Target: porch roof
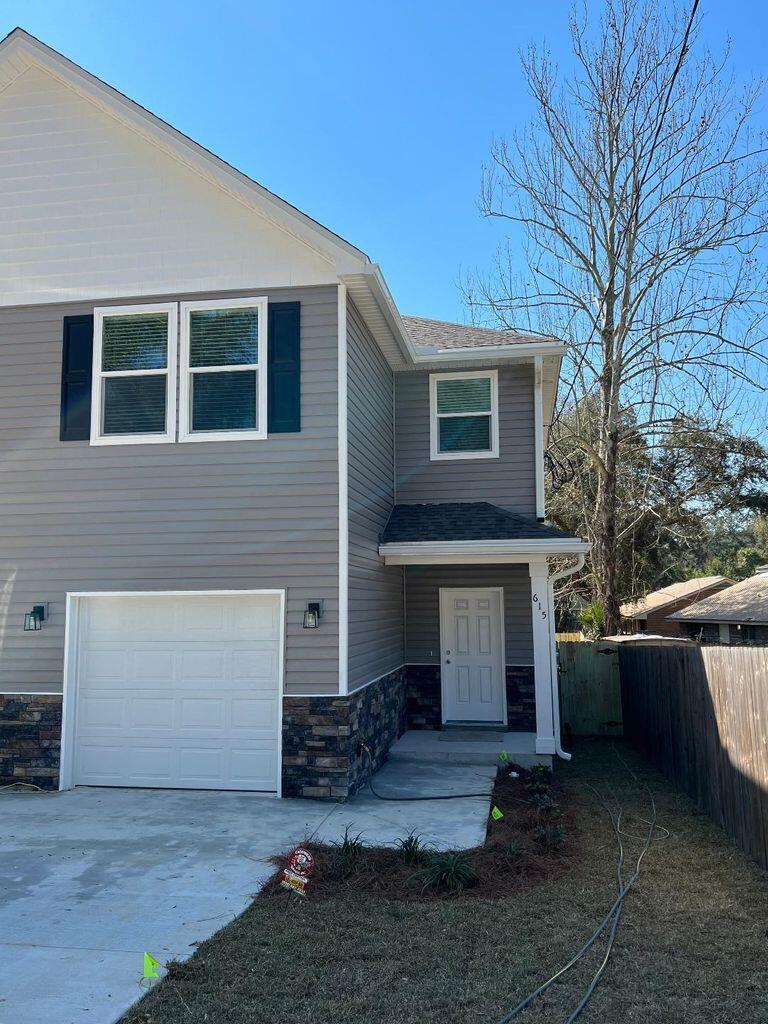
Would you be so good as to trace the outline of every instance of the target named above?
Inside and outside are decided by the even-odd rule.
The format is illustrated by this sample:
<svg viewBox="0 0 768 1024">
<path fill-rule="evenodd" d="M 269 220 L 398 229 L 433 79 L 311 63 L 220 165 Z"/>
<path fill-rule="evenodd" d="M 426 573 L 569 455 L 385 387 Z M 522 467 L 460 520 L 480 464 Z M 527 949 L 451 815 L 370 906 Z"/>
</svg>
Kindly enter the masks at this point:
<svg viewBox="0 0 768 1024">
<path fill-rule="evenodd" d="M 451 502 L 453 503 L 401 504 L 395 505 L 381 538 L 379 551 L 389 562 L 406 558 L 417 561 L 424 557 L 438 557 L 443 561 L 452 557 L 463 560 L 482 561 L 490 559 L 496 561 L 525 560 L 529 557 L 557 554 L 577 554 L 586 552 L 590 546 L 574 535 L 540 522 L 533 518 L 506 510 L 487 502 Z"/>
</svg>

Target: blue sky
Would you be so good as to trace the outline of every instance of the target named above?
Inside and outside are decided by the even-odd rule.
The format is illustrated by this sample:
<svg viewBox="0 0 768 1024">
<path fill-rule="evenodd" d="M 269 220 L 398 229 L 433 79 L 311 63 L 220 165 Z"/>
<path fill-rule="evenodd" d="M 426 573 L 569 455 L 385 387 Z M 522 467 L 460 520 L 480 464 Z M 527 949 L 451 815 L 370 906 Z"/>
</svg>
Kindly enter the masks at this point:
<svg viewBox="0 0 768 1024">
<path fill-rule="evenodd" d="M 529 41 L 547 41 L 554 55 L 567 60 L 567 17 L 570 1 L 482 0 L 368 3 L 243 0 L 66 0 L 1 0 L 0 36 L 19 24 L 354 243 L 380 263 L 402 312 L 448 319 L 465 319 L 458 283 L 462 270 L 487 266 L 501 237 L 499 225 L 483 221 L 476 209 L 480 171 L 492 139 L 524 123 L 530 108 L 518 69 L 517 54 Z M 711 0 L 705 7 L 704 39 L 717 48 L 731 35 L 736 69 L 743 74 L 764 72 L 768 8 L 755 0 Z"/>
</svg>

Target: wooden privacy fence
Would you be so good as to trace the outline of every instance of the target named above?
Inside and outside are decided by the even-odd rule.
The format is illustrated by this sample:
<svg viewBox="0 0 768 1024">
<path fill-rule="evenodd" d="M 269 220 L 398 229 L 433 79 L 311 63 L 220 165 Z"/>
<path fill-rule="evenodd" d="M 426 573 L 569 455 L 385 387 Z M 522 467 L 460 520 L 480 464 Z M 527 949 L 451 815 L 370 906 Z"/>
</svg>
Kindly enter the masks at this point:
<svg viewBox="0 0 768 1024">
<path fill-rule="evenodd" d="M 687 793 L 741 848 L 768 869 L 768 647 L 631 646 L 621 645 L 619 655 L 625 736 L 676 785 Z"/>
<path fill-rule="evenodd" d="M 558 657 L 561 721 L 565 735 L 593 736 L 598 735 L 622 735 L 622 717 L 621 694 L 616 646 L 600 642 L 568 642 L 557 644 Z"/>
</svg>

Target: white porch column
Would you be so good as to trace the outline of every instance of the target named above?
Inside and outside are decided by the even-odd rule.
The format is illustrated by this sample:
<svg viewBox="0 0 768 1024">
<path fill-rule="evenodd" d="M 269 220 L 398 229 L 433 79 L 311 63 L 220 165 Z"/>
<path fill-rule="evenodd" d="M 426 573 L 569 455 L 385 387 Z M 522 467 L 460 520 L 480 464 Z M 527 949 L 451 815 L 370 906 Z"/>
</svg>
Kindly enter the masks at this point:
<svg viewBox="0 0 768 1024">
<path fill-rule="evenodd" d="M 537 732 L 535 749 L 538 754 L 555 754 L 554 722 L 552 701 L 551 656 L 551 631 L 555 626 L 550 621 L 548 594 L 548 564 L 546 558 L 529 561 L 529 570 L 531 589 L 531 599 Z"/>
</svg>

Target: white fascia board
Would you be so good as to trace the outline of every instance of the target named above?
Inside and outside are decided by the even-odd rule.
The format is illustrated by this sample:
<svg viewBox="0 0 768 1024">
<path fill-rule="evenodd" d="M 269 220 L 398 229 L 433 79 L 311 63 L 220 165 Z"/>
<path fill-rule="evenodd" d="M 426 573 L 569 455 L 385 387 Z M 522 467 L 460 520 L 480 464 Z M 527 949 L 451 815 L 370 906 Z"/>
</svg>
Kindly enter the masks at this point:
<svg viewBox="0 0 768 1024">
<path fill-rule="evenodd" d="M 379 546 L 379 552 L 387 564 L 444 564 L 453 562 L 494 564 L 509 561 L 519 561 L 526 562 L 532 559 L 551 556 L 587 553 L 591 548 L 587 542 L 575 538 L 571 540 L 512 540 L 445 542 L 438 541 L 384 544 Z"/>
<path fill-rule="evenodd" d="M 172 157 L 307 246 L 335 267 L 338 273 L 348 273 L 371 265 L 366 254 L 185 135 L 163 120 L 23 30 L 16 29 L 0 43 L 0 62 L 24 59 L 37 66 Z"/>
<path fill-rule="evenodd" d="M 494 346 L 481 346 L 469 348 L 437 349 L 425 352 L 422 348 L 414 358 L 414 362 L 418 364 L 422 363 L 495 360 L 501 358 L 507 360 L 511 359 L 530 360 L 536 357 L 564 357 L 568 346 L 553 342 L 532 342 Z"/>
</svg>

